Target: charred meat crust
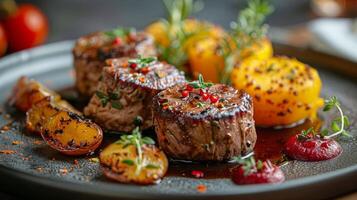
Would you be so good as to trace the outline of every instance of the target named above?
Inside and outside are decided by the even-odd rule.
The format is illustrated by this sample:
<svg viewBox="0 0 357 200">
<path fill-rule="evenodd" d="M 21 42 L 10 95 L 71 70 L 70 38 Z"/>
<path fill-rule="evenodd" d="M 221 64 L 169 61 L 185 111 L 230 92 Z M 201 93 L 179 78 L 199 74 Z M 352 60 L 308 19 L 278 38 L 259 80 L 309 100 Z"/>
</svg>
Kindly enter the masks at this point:
<svg viewBox="0 0 357 200">
<path fill-rule="evenodd" d="M 74 62 L 76 77 L 76 86 L 81 93 L 90 97 L 94 92 L 100 78 L 102 69 L 105 65 L 105 60 L 109 58 L 134 57 L 139 55 L 146 56 L 156 56 L 157 53 L 155 47 L 153 38 L 149 35 L 143 32 L 131 33 L 121 45 L 113 44 L 113 39 L 109 37 L 103 32 L 96 32 L 80 38 L 77 41 L 73 50 Z"/>
<path fill-rule="evenodd" d="M 156 61 L 148 66 L 147 67 L 148 70 L 145 74 L 128 67 L 128 58 L 122 58 L 120 59 L 111 59 L 106 63 L 110 66 L 103 68 L 103 77 L 98 86 L 97 91 L 84 111 L 84 114 L 92 118 L 103 127 L 108 130 L 128 132 L 135 128 L 134 122 L 137 116 L 142 117 L 143 121 L 142 128 L 144 129 L 152 127 L 152 98 L 159 92 L 166 88 L 185 81 L 184 75 L 173 66 Z"/>
<path fill-rule="evenodd" d="M 253 114 L 253 108 L 250 96 L 242 91 L 238 91 L 231 87 L 219 84 L 210 87 L 207 91 L 219 97 L 219 101 L 215 103 L 210 103 L 209 100 L 205 101 L 205 105 L 201 107 L 196 106 L 197 102 L 201 102 L 199 95 L 193 92 L 187 97 L 184 98 L 180 95 L 185 86 L 184 84 L 172 87 L 156 95 L 153 101 L 153 118 L 159 145 L 168 156 L 177 159 L 203 161 L 216 161 L 227 160 L 231 158 L 253 150 L 257 138 L 254 125 Z"/>
</svg>

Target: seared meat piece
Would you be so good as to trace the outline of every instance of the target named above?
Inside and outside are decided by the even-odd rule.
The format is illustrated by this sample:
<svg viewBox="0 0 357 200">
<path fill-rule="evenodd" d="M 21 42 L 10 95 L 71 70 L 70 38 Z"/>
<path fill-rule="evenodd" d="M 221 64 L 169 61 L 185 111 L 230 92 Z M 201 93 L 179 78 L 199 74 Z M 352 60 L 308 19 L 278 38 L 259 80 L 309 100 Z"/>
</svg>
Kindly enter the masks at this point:
<svg viewBox="0 0 357 200">
<path fill-rule="evenodd" d="M 87 96 L 91 96 L 94 93 L 101 75 L 101 71 L 105 64 L 105 60 L 109 58 L 136 57 L 139 55 L 146 56 L 156 56 L 156 50 L 154 44 L 153 38 L 149 35 L 143 32 L 133 32 L 121 30 L 123 32 L 120 36 L 116 37 L 114 31 L 120 31 L 116 29 L 111 32 L 98 32 L 82 37 L 78 39 L 73 50 L 75 73 L 76 71 L 76 78 L 75 83 L 79 92 Z"/>
<path fill-rule="evenodd" d="M 152 98 L 159 92 L 178 83 L 183 83 L 185 79 L 184 75 L 173 66 L 162 62 L 158 62 L 154 57 L 129 59 L 128 58 L 114 59 L 108 60 L 109 67 L 104 67 L 102 75 L 103 79 L 99 82 L 97 90 L 91 99 L 88 106 L 84 110 L 85 115 L 91 117 L 103 128 L 108 130 L 123 131 L 127 132 L 135 129 L 135 121 L 141 121 L 143 129 L 153 126 L 152 117 Z"/>
<path fill-rule="evenodd" d="M 154 98 L 153 107 L 154 124 L 159 145 L 168 156 L 176 159 L 204 161 L 216 161 L 227 160 L 231 158 L 253 150 L 257 138 L 254 124 L 252 100 L 248 94 L 226 85 L 220 84 L 215 85 L 202 82 L 192 82 L 187 84 L 180 84 L 165 90 L 161 92 Z"/>
</svg>

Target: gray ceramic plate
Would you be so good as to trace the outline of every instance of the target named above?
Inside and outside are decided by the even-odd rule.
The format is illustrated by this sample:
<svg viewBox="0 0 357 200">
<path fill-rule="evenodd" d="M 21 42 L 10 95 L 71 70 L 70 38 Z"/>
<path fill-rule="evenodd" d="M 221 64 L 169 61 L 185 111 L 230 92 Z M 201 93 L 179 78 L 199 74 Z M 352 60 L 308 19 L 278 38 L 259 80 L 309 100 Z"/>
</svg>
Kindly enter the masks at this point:
<svg viewBox="0 0 357 200">
<path fill-rule="evenodd" d="M 124 185 L 107 181 L 102 176 L 99 169 L 98 163 L 91 162 L 86 158 L 74 158 L 63 156 L 42 143 L 39 137 L 26 134 L 21 125 L 17 122 L 11 125 L 11 130 L 0 133 L 0 150 L 14 150 L 15 154 L 0 154 L 0 189 L 17 195 L 51 199 L 55 198 L 76 199 L 82 198 L 91 199 L 161 199 L 217 199 L 221 198 L 230 199 L 299 199 L 307 196 L 313 199 L 320 199 L 340 195 L 357 189 L 357 143 L 355 139 L 357 132 L 356 125 L 357 101 L 356 64 L 320 53 L 303 51 L 281 46 L 275 46 L 277 52 L 297 57 L 318 68 L 323 81 L 323 95 L 335 94 L 340 99 L 344 108 L 351 119 L 352 126 L 350 131 L 354 138 L 349 140 L 339 140 L 344 150 L 343 154 L 337 158 L 329 161 L 311 163 L 292 161 L 282 167 L 287 177 L 287 181 L 278 185 L 262 185 L 240 186 L 235 185 L 228 179 L 197 179 L 171 176 L 166 178 L 158 185 L 149 186 Z M 11 55 L 0 60 L 0 102 L 4 105 L 14 83 L 19 76 L 26 75 L 40 81 L 49 87 L 55 89 L 65 88 L 73 85 L 71 48 L 74 42 L 68 41 L 45 46 Z M 207 185 L 207 190 L 204 194 L 197 192 L 195 187 L 200 184 Z M 9 122 L 4 111 L 0 118 L 0 126 Z M 348 73 L 350 78 L 338 74 L 339 68 Z M 69 171 L 65 175 L 60 171 L 65 168 Z M 12 141 L 21 141 L 21 144 L 14 145 Z M 78 159 L 78 165 L 74 165 L 74 159 Z"/>
</svg>

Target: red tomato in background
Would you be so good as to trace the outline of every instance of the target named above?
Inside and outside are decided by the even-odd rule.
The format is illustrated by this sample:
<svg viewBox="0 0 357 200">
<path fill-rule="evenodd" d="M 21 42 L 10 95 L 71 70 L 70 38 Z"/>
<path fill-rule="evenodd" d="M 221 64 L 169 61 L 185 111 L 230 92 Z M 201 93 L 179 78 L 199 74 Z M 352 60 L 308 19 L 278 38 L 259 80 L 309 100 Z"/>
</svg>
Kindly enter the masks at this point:
<svg viewBox="0 0 357 200">
<path fill-rule="evenodd" d="M 47 20 L 44 14 L 36 7 L 30 4 L 20 4 L 17 9 L 16 12 L 4 20 L 4 26 L 8 43 L 8 47 L 10 51 L 17 51 L 32 47 L 40 44 L 44 42 L 47 36 L 48 32 L 48 25 Z"/>
<path fill-rule="evenodd" d="M 4 28 L 3 27 L 1 23 L 0 25 L 0 56 L 4 55 L 5 51 L 6 53 L 7 46 L 7 42 Z"/>
</svg>

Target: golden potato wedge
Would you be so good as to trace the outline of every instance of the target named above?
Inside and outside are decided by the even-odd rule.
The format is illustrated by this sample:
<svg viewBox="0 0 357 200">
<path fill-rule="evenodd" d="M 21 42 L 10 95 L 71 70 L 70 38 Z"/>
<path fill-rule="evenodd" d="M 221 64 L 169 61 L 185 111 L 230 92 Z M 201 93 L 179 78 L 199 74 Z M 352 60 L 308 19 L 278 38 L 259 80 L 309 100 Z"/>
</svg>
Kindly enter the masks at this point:
<svg viewBox="0 0 357 200">
<path fill-rule="evenodd" d="M 46 119 L 41 128 L 41 135 L 48 145 L 64 154 L 69 155 L 82 155 L 87 154 L 94 151 L 98 148 L 102 141 L 103 137 L 103 133 L 100 127 L 96 124 L 84 118 L 76 113 L 66 110 L 62 108 L 58 110 L 56 114 Z"/>
<path fill-rule="evenodd" d="M 168 168 L 168 161 L 166 155 L 158 148 L 152 144 L 147 144 L 144 142 L 145 138 L 137 137 L 132 134 L 132 138 L 136 137 L 139 140 L 123 141 L 122 139 L 117 142 L 110 145 L 103 150 L 100 154 L 100 162 L 103 168 L 104 175 L 108 178 L 122 183 L 151 184 L 159 182 L 166 173 Z M 140 148 L 135 144 L 140 144 Z"/>
<path fill-rule="evenodd" d="M 28 131 L 40 134 L 42 126 L 46 123 L 49 119 L 60 111 L 60 109 L 53 104 L 51 98 L 52 100 L 51 96 L 47 96 L 49 97 L 46 97 L 40 101 L 33 105 L 31 109 L 27 111 L 26 116 L 26 127 Z"/>
<path fill-rule="evenodd" d="M 21 77 L 18 81 L 16 85 L 14 86 L 12 95 L 10 99 L 10 104 L 15 106 L 18 109 L 24 112 L 28 111 L 34 104 L 40 101 L 44 98 L 48 96 L 52 96 L 53 97 L 53 101 L 59 101 L 61 98 L 58 94 L 48 89 L 38 82 L 34 80 L 31 80 L 26 77 Z"/>
</svg>

